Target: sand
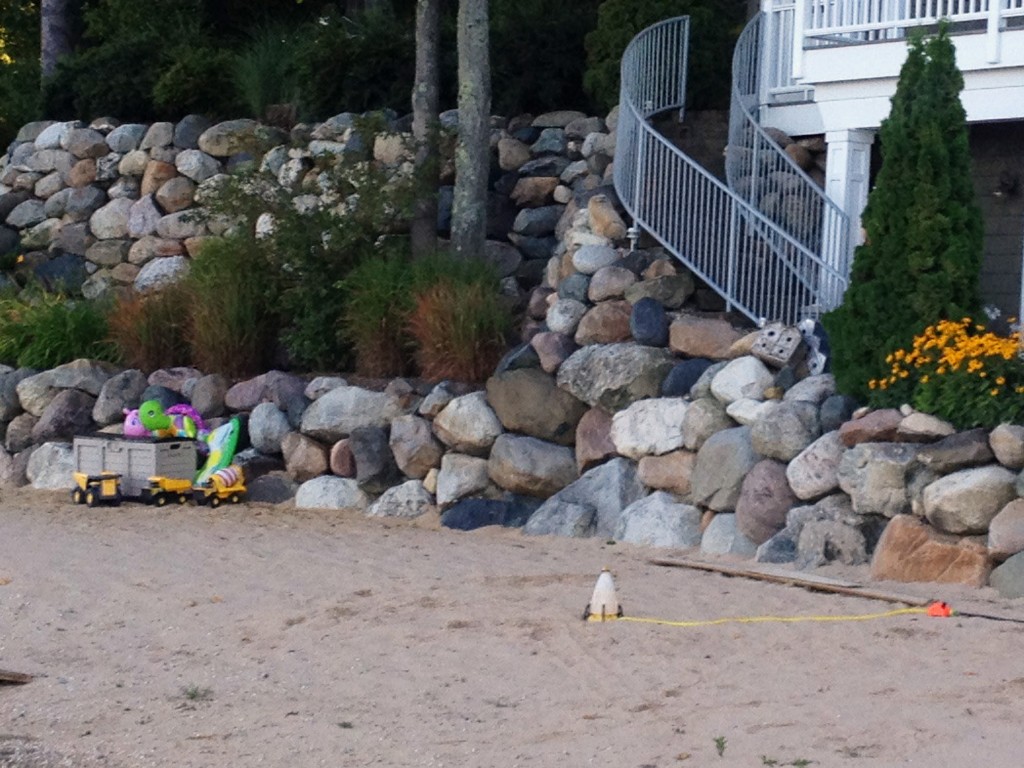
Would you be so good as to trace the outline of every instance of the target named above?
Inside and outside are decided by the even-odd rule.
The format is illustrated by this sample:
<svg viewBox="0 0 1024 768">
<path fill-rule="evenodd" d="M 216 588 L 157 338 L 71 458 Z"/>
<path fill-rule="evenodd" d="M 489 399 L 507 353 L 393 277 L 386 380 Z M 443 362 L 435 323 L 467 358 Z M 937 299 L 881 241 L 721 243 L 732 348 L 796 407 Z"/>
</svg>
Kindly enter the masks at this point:
<svg viewBox="0 0 1024 768">
<path fill-rule="evenodd" d="M 6 490 L 0 500 L 0 668 L 33 674 L 28 685 L 0 685 L 0 766 L 146 766 L 505 766 L 638 768 L 650 766 L 1018 766 L 1024 762 L 1024 625 L 962 617 L 942 620 L 913 614 L 861 621 L 737 624 L 689 628 L 631 622 L 587 623 L 579 620 L 602 566 L 611 568 L 627 615 L 677 620 L 757 615 L 845 615 L 886 611 L 897 605 L 652 564 L 650 558 L 694 555 L 593 540 L 536 537 L 494 527 L 466 534 L 441 529 L 435 515 L 409 522 L 254 504 L 225 508 L 75 507 L 62 494 Z M 999 600 L 992 591 L 929 585 L 876 585 L 914 595 L 943 597 L 959 608 L 1024 618 L 1024 602 Z M 818 572 L 866 581 L 863 568 Z"/>
</svg>

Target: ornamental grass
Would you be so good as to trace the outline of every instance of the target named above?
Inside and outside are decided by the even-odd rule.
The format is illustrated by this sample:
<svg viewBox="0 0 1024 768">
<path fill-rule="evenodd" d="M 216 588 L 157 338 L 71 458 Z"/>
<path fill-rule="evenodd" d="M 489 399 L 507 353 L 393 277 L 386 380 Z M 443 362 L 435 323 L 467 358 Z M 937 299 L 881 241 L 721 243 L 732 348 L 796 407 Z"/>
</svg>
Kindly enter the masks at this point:
<svg viewBox="0 0 1024 768">
<path fill-rule="evenodd" d="M 917 410 L 945 419 L 958 428 L 993 427 L 1001 423 L 1024 423 L 1024 362 L 1021 358 L 1019 330 L 1002 337 L 967 317 L 958 321 L 944 320 L 928 327 L 914 339 L 910 349 L 899 349 L 885 358 L 890 367 L 888 375 L 868 381 L 874 402 L 888 404 L 911 403 Z"/>
</svg>

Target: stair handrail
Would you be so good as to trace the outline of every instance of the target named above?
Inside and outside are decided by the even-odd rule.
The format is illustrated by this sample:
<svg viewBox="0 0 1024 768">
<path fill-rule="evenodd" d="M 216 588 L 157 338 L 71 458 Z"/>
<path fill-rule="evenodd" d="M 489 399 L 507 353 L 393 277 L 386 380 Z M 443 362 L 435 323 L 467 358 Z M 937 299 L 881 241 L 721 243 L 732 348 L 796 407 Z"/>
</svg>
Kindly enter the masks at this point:
<svg viewBox="0 0 1024 768">
<path fill-rule="evenodd" d="M 777 225 L 786 230 L 806 248 L 820 255 L 843 279 L 843 290 L 849 273 L 852 254 L 849 216 L 821 187 L 769 134 L 760 124 L 762 56 L 770 54 L 761 43 L 764 13 L 759 13 L 749 21 L 737 40 L 732 61 L 732 87 L 728 143 L 725 156 L 726 177 L 729 187 L 752 206 L 760 210 Z M 828 310 L 838 304 L 842 296 L 842 289 L 837 295 L 822 296 L 823 309 Z"/>
<path fill-rule="evenodd" d="M 670 109 L 683 109 L 685 100 L 686 44 L 679 41 L 688 37 L 689 17 L 678 17 L 655 24 L 638 34 L 624 52 L 621 72 L 620 107 L 613 178 L 618 197 L 636 226 L 646 231 L 695 274 L 725 298 L 727 305 L 762 325 L 769 320 L 796 321 L 818 313 L 821 296 L 841 296 L 846 278 L 820 257 L 657 132 L 647 119 Z"/>
</svg>

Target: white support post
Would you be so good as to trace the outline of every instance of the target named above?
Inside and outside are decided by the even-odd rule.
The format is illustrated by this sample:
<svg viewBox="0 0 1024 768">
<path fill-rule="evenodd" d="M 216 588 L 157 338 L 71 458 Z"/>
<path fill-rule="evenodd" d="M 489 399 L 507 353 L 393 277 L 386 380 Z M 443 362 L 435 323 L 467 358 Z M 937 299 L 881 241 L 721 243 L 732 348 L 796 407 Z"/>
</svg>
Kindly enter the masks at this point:
<svg viewBox="0 0 1024 768">
<path fill-rule="evenodd" d="M 792 77 L 795 82 L 803 78 L 803 55 L 805 32 L 808 21 L 808 0 L 795 0 L 793 17 L 792 46 L 791 56 L 792 60 Z"/>
<path fill-rule="evenodd" d="M 874 130 L 858 129 L 828 131 L 825 137 L 827 145 L 826 194 L 848 215 L 850 224 L 849 242 L 832 244 L 823 255 L 838 272 L 848 277 L 854 250 L 863 240 L 860 222 L 862 213 L 866 205 L 869 189 L 871 149 L 875 134 Z"/>
<path fill-rule="evenodd" d="M 986 42 L 986 46 L 987 62 L 991 64 L 999 63 L 1000 58 L 1000 31 L 1001 11 L 1003 3 L 996 0 L 989 0 L 988 7 Z"/>
</svg>

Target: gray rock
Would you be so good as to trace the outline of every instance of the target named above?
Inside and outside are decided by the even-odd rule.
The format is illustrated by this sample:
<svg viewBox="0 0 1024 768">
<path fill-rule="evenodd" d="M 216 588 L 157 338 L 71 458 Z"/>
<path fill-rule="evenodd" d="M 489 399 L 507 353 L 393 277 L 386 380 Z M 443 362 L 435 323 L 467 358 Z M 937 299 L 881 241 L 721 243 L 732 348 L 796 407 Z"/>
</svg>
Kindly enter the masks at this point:
<svg viewBox="0 0 1024 768">
<path fill-rule="evenodd" d="M 789 462 L 797 456 L 820 436 L 820 425 L 817 406 L 808 401 L 784 401 L 769 409 L 764 410 L 751 428 L 751 439 L 754 450 L 763 456 L 785 462 Z"/>
<path fill-rule="evenodd" d="M 725 513 L 715 515 L 703 533 L 701 544 L 701 551 L 706 554 L 723 555 L 736 555 L 744 557 L 752 557 L 756 554 L 757 546 L 739 531 L 736 524 L 735 514 Z"/>
<path fill-rule="evenodd" d="M 186 210 L 171 213 L 161 217 L 157 223 L 155 233 L 158 237 L 166 239 L 186 239 L 208 234 L 205 223 L 193 214 L 191 210 Z"/>
<path fill-rule="evenodd" d="M 674 363 L 674 357 L 666 350 L 647 347 L 627 342 L 625 343 L 588 345 L 573 353 L 559 368 L 556 381 L 559 387 L 592 406 L 599 406 L 611 412 L 619 410 L 640 399 L 657 396 L 663 379 Z"/>
<path fill-rule="evenodd" d="M 558 535 L 572 537 L 584 537 L 592 534 L 596 513 L 595 508 L 588 504 L 557 500 L 550 500 L 532 514 L 523 528 L 523 533 L 527 535 Z"/>
<path fill-rule="evenodd" d="M 380 393 L 352 386 L 340 386 L 329 391 L 317 399 L 306 409 L 301 422 L 301 431 L 319 440 L 332 443 L 350 434 L 356 429 L 369 426 L 386 427 L 392 419 L 405 412 L 398 398 L 388 393 Z"/>
<path fill-rule="evenodd" d="M 210 155 L 197 149 L 185 149 L 175 157 L 175 167 L 181 175 L 197 183 L 201 183 L 213 177 L 222 172 L 222 167 L 220 162 Z"/>
<path fill-rule="evenodd" d="M 250 149 L 254 144 L 258 124 L 255 120 L 247 119 L 237 119 L 222 122 L 214 125 L 205 130 L 198 138 L 198 148 L 213 157 L 226 158 L 243 151 Z"/>
<path fill-rule="evenodd" d="M 493 444 L 488 462 L 489 475 L 496 485 L 511 492 L 540 497 L 549 496 L 559 491 L 577 479 L 578 475 L 574 455 L 571 449 L 531 437 L 511 435 L 506 433 L 497 437 Z"/>
<path fill-rule="evenodd" d="M 13 371 L 4 366 L 4 372 L 0 374 L 0 422 L 8 422 L 24 411 L 16 388 L 21 381 L 38 373 L 35 369 L 21 368 Z"/>
<path fill-rule="evenodd" d="M 825 399 L 821 405 L 820 416 L 823 432 L 838 430 L 841 425 L 850 419 L 857 406 L 856 401 L 846 395 L 834 395 Z"/>
<path fill-rule="evenodd" d="M 1016 474 L 1002 466 L 987 466 L 962 470 L 938 479 L 925 488 L 923 498 L 925 514 L 929 522 L 938 529 L 945 532 L 964 535 L 983 534 L 988 530 L 989 524 L 1002 508 L 1016 497 L 1015 484 Z"/>
<path fill-rule="evenodd" d="M 282 442 L 287 434 L 291 432 L 292 428 L 285 413 L 271 403 L 259 403 L 251 412 L 249 417 L 248 428 L 252 446 L 262 454 L 279 455 L 282 451 Z"/>
<path fill-rule="evenodd" d="M 4 440 L 4 446 L 9 453 L 14 454 L 24 451 L 33 445 L 32 433 L 39 418 L 28 413 L 21 413 L 9 422 L 5 431 Z"/>
<path fill-rule="evenodd" d="M 761 400 L 766 389 L 774 383 L 774 374 L 759 360 L 751 356 L 745 356 L 728 362 L 714 377 L 711 384 L 711 392 L 721 402 L 726 405 L 742 398 Z"/>
<path fill-rule="evenodd" d="M 743 479 L 761 458 L 752 447 L 749 427 L 739 427 L 719 432 L 711 436 L 698 451 L 691 484 L 691 501 L 719 512 L 733 511 L 739 498 Z"/>
<path fill-rule="evenodd" d="M 281 442 L 281 450 L 286 470 L 291 478 L 296 481 L 302 483 L 326 473 L 330 469 L 328 451 L 325 446 L 310 437 L 291 431 Z"/>
<path fill-rule="evenodd" d="M 988 544 L 989 552 L 994 558 L 1003 559 L 1010 557 L 1024 550 L 1024 499 L 1017 498 L 1012 500 L 992 519 L 988 529 Z"/>
<path fill-rule="evenodd" d="M 302 483 L 295 494 L 295 507 L 300 508 L 327 509 L 352 509 L 364 511 L 369 507 L 370 497 L 360 489 L 355 479 L 327 476 L 319 476 Z"/>
<path fill-rule="evenodd" d="M 513 223 L 513 231 L 521 235 L 536 237 L 548 235 L 554 232 L 565 206 L 561 205 L 551 205 L 534 208 L 528 208 L 520 210 Z"/>
<path fill-rule="evenodd" d="M 146 125 L 138 124 L 123 124 L 113 129 L 106 137 L 106 142 L 112 152 L 121 153 L 126 153 L 139 148 L 140 144 L 148 129 Z"/>
<path fill-rule="evenodd" d="M 787 390 L 784 396 L 784 401 L 798 401 L 809 402 L 819 406 L 827 399 L 835 394 L 835 380 L 833 374 L 819 374 L 817 375 L 809 376 L 797 382 Z"/>
<path fill-rule="evenodd" d="M 129 228 L 128 223 L 130 214 L 134 201 L 126 197 L 112 200 L 92 214 L 89 219 L 89 225 L 93 235 L 99 239 L 121 239 L 128 236 Z"/>
<path fill-rule="evenodd" d="M 917 461 L 923 466 L 939 474 L 946 474 L 965 468 L 984 465 L 993 461 L 994 455 L 989 444 L 989 435 L 987 430 L 979 428 L 955 434 L 931 444 L 920 447 L 917 452 Z"/>
<path fill-rule="evenodd" d="M 130 238 L 137 239 L 154 234 L 158 223 L 163 214 L 156 204 L 153 195 L 146 195 L 133 203 L 129 210 L 127 225 L 127 233 Z"/>
<path fill-rule="evenodd" d="M 82 125 L 77 121 L 68 121 L 66 122 L 52 122 L 40 129 L 34 138 L 34 147 L 36 151 L 52 149 L 56 149 L 67 143 L 70 133 Z"/>
<path fill-rule="evenodd" d="M 90 262 L 99 266 L 112 267 L 127 261 L 128 254 L 132 243 L 131 240 L 102 240 L 92 244 L 86 249 L 85 258 Z"/>
<path fill-rule="evenodd" d="M 97 159 L 106 155 L 110 151 L 103 134 L 91 128 L 75 128 L 68 133 L 66 141 L 62 143 L 73 156 L 80 159 L 90 158 Z"/>
<path fill-rule="evenodd" d="M 989 444 L 996 459 L 1002 466 L 1015 470 L 1021 470 L 1024 466 L 1024 426 L 1007 424 L 1001 424 L 989 433 Z"/>
<path fill-rule="evenodd" d="M 474 455 L 486 455 L 497 438 L 502 432 L 501 422 L 488 403 L 484 392 L 474 392 L 451 400 L 435 418 L 433 424 L 435 435 L 446 445 L 453 450 Z"/>
<path fill-rule="evenodd" d="M 421 480 L 409 480 L 401 484 L 388 489 L 367 509 L 367 515 L 374 517 L 391 517 L 414 518 L 429 512 L 434 508 L 433 497 L 424 487 Z"/>
<path fill-rule="evenodd" d="M 543 503 L 526 524 L 524 533 L 556 533 L 565 528 L 567 524 L 564 514 L 579 516 L 577 522 L 583 521 L 582 510 L 592 510 L 592 532 L 599 536 L 610 537 L 617 528 L 623 509 L 647 495 L 648 491 L 638 478 L 635 464 L 623 458 L 616 458 L 590 470 Z"/>
<path fill-rule="evenodd" d="M 502 425 L 505 429 L 563 445 L 571 445 L 575 440 L 576 427 L 588 406 L 566 391 L 557 387 L 554 378 L 538 369 L 519 369 L 497 374 L 489 379 L 486 386 L 487 400 Z"/>
<path fill-rule="evenodd" d="M 70 490 L 72 483 L 72 474 L 74 470 L 74 462 L 71 444 L 62 442 L 47 442 L 33 450 L 28 460 L 26 475 L 33 488 L 37 490 Z"/>
<path fill-rule="evenodd" d="M 736 423 L 730 418 L 719 401 L 711 397 L 704 397 L 694 401 L 686 411 L 682 424 L 684 447 L 692 451 L 696 451 L 715 433 L 735 427 Z"/>
<path fill-rule="evenodd" d="M 92 412 L 92 420 L 101 426 L 105 426 L 124 421 L 124 410 L 138 407 L 141 396 L 147 385 L 146 377 L 142 372 L 136 369 L 130 369 L 111 376 L 101 388 Z"/>
<path fill-rule="evenodd" d="M 225 414 L 225 399 L 229 384 L 228 380 L 220 374 L 208 374 L 197 378 L 190 396 L 193 407 L 205 418 L 214 418 Z"/>
<path fill-rule="evenodd" d="M 183 149 L 193 149 L 198 148 L 199 137 L 210 127 L 210 121 L 202 115 L 190 114 L 181 119 L 174 127 L 173 142 L 176 147 Z"/>
<path fill-rule="evenodd" d="M 546 315 L 546 324 L 551 331 L 569 336 L 575 334 L 580 322 L 587 311 L 587 305 L 577 299 L 560 298 L 551 305 Z"/>
<path fill-rule="evenodd" d="M 98 187 L 91 185 L 71 190 L 67 199 L 65 209 L 65 215 L 75 222 L 87 222 L 93 214 L 101 208 L 107 201 L 106 192 Z"/>
<path fill-rule="evenodd" d="M 437 475 L 436 495 L 438 507 L 444 508 L 464 498 L 484 493 L 490 485 L 487 459 L 455 453 L 448 453 L 441 458 L 440 469 Z"/>
<path fill-rule="evenodd" d="M 1014 599 L 1024 597 L 1024 552 L 1011 557 L 991 572 L 989 579 L 989 585 L 997 590 L 1002 597 L 1009 599 Z"/>
<path fill-rule="evenodd" d="M 143 265 L 134 281 L 133 286 L 136 291 L 143 294 L 155 292 L 181 281 L 189 273 L 190 261 L 184 256 L 157 257 Z"/>
<path fill-rule="evenodd" d="M 839 562 L 846 565 L 858 565 L 867 563 L 869 559 L 866 539 L 863 533 L 855 528 L 838 521 L 823 520 L 807 521 L 801 528 L 797 548 L 796 565 L 801 568 L 819 567 L 829 562 Z"/>
<path fill-rule="evenodd" d="M 572 263 L 578 272 L 588 275 L 593 275 L 601 269 L 614 264 L 619 260 L 619 252 L 613 247 L 609 245 L 581 245 L 572 257 Z"/>
<path fill-rule="evenodd" d="M 77 389 L 97 398 L 105 382 L 118 371 L 112 364 L 80 359 L 59 366 L 50 370 L 23 378 L 15 385 L 21 407 L 39 418 L 60 389 Z"/>
<path fill-rule="evenodd" d="M 387 433 L 382 427 L 362 427 L 352 431 L 349 437 L 349 446 L 356 464 L 356 479 L 361 489 L 372 494 L 382 493 L 400 480 L 400 474 L 389 446 Z"/>
<path fill-rule="evenodd" d="M 875 443 L 861 443 L 843 453 L 838 470 L 839 487 L 850 496 L 855 511 L 862 514 L 878 514 L 889 517 L 910 512 L 910 501 L 906 486 L 908 474 L 914 463 L 916 451 L 915 447 L 909 444 Z"/>
<path fill-rule="evenodd" d="M 35 199 L 29 199 L 17 205 L 9 214 L 6 218 L 6 223 L 16 229 L 23 229 L 32 227 L 46 220 L 45 205 L 43 201 Z"/>
<path fill-rule="evenodd" d="M 420 417 L 410 414 L 396 417 L 391 423 L 390 428 L 389 444 L 397 465 L 403 474 L 414 479 L 423 479 L 430 469 L 440 466 L 444 450 L 442 445 L 433 435 L 430 422 Z"/>
<path fill-rule="evenodd" d="M 786 469 L 786 474 L 789 484 L 797 498 L 807 500 L 818 498 L 834 491 L 839 487 L 838 471 L 842 457 L 846 450 L 839 436 L 838 430 L 834 430 L 821 436 L 790 461 Z"/>
<path fill-rule="evenodd" d="M 678 274 L 661 276 L 637 282 L 625 289 L 625 297 L 630 303 L 634 304 L 645 298 L 650 298 L 656 300 L 668 309 L 680 309 L 695 290 L 695 284 L 692 275 L 687 272 Z"/>
<path fill-rule="evenodd" d="M 435 417 L 459 394 L 454 386 L 451 382 L 444 381 L 439 383 L 429 392 L 416 411 L 421 415 L 431 418 Z"/>
<path fill-rule="evenodd" d="M 310 401 L 315 400 L 330 391 L 339 387 L 348 386 L 348 382 L 344 378 L 335 376 L 318 376 L 311 380 L 304 390 L 304 394 Z"/>
<path fill-rule="evenodd" d="M 629 458 L 638 459 L 643 456 L 664 454 L 682 447 L 684 443 L 683 422 L 690 404 L 684 398 L 651 398 L 638 401 L 613 415 L 610 436 L 617 452 Z"/>
<path fill-rule="evenodd" d="M 701 542 L 701 511 L 695 507 L 680 502 L 669 493 L 658 491 L 635 502 L 624 509 L 613 535 L 615 539 L 644 546 L 686 548 L 699 546 Z"/>
<path fill-rule="evenodd" d="M 96 402 L 96 398 L 82 391 L 74 389 L 64 389 L 59 391 L 40 416 L 32 431 L 33 444 L 57 440 L 72 440 L 75 435 L 90 431 L 93 425 L 92 412 Z"/>
</svg>

